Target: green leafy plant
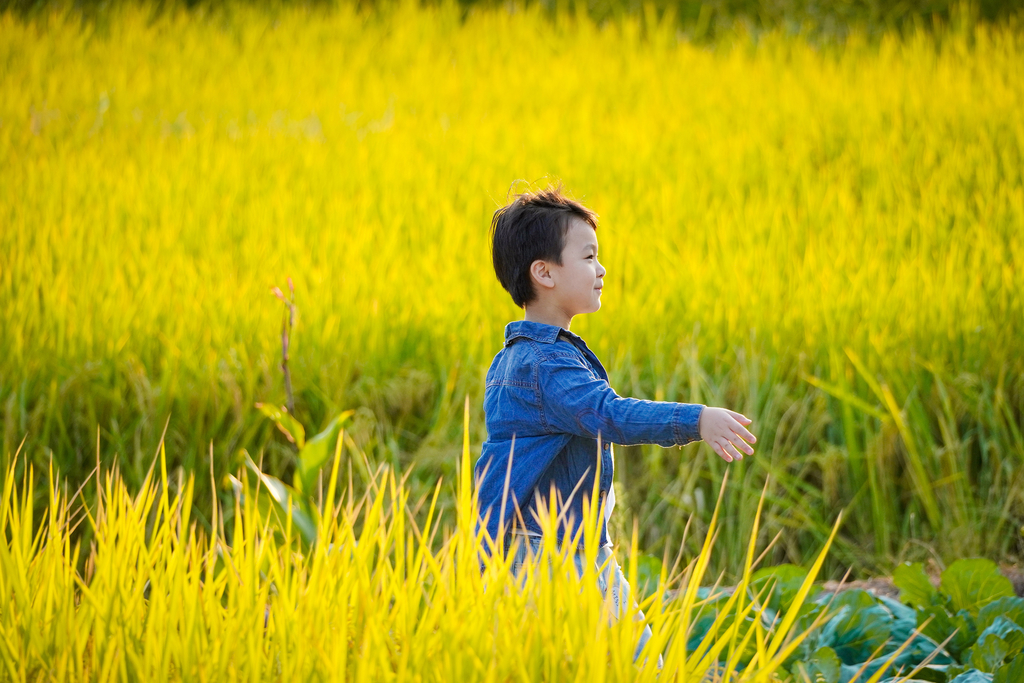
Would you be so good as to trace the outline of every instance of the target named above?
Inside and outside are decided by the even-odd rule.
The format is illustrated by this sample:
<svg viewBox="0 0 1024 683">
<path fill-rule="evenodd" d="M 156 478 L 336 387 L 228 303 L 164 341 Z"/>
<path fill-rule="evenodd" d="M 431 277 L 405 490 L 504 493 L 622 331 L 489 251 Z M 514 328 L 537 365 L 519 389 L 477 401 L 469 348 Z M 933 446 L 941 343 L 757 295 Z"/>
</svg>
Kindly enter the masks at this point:
<svg viewBox="0 0 1024 683">
<path fill-rule="evenodd" d="M 297 449 L 296 465 L 290 486 L 273 476 L 264 472 L 248 453 L 244 454 L 246 466 L 266 488 L 278 513 L 272 518 L 279 529 L 286 523 L 281 515 L 290 516 L 304 543 L 308 545 L 315 543 L 317 536 L 317 518 L 320 513 L 317 497 L 313 495 L 322 469 L 333 452 L 339 456 L 344 436 L 342 425 L 355 411 L 344 411 L 330 420 L 325 428 L 310 439 L 306 439 L 306 429 L 294 415 L 294 402 L 288 362 L 296 314 L 294 284 L 289 276 L 288 281 L 290 297 L 286 298 L 279 287 L 272 288 L 272 293 L 286 305 L 281 333 L 282 357 L 281 369 L 284 375 L 287 407 L 256 403 L 255 407 L 273 423 Z M 243 487 L 235 480 L 235 492 L 241 495 Z"/>
<path fill-rule="evenodd" d="M 917 623 L 924 633 L 935 640 L 944 642 L 950 661 L 945 670 L 945 681 L 963 683 L 1024 680 L 1015 676 L 1024 671 L 1024 600 L 1015 596 L 1012 585 L 1008 579 L 1000 574 L 995 563 L 985 559 L 959 559 L 942 572 L 938 586 L 933 585 L 921 564 L 904 564 L 895 570 L 893 579 L 900 592 L 900 599 L 914 610 Z"/>
<path fill-rule="evenodd" d="M 748 597 L 760 605 L 760 617 L 768 629 L 783 614 L 796 615 L 796 630 L 807 635 L 783 662 L 783 669 L 797 681 L 813 683 L 849 683 L 853 681 L 878 681 L 884 676 L 915 669 L 918 676 L 932 676 L 932 680 L 944 680 L 944 667 L 952 661 L 932 639 L 922 633 L 916 622 L 914 610 L 893 600 L 875 596 L 863 590 L 842 590 L 838 594 L 826 593 L 816 586 L 805 587 L 809 570 L 793 565 L 781 565 L 757 570 L 748 590 Z M 707 610 L 691 634 L 692 642 L 703 637 L 702 627 L 724 617 L 721 611 L 727 607 L 723 594 L 708 596 Z"/>
</svg>

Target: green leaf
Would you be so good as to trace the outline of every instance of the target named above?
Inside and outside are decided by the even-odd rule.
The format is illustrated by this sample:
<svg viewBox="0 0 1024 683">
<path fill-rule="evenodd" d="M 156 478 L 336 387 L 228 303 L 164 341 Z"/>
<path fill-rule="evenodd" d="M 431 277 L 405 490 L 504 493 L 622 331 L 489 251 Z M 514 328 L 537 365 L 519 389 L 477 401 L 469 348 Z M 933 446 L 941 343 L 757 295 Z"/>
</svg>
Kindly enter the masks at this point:
<svg viewBox="0 0 1024 683">
<path fill-rule="evenodd" d="M 983 631 L 979 635 L 979 641 L 985 636 L 992 634 L 998 635 L 1009 643 L 1016 643 L 1020 639 L 1024 638 L 1024 629 L 1013 621 L 1003 616 L 999 616 Z"/>
<path fill-rule="evenodd" d="M 646 598 L 656 590 L 659 584 L 662 567 L 662 560 L 656 556 L 640 553 L 636 560 L 637 584 L 635 588 L 639 596 Z M 634 558 L 628 557 L 624 561 L 622 570 L 627 576 Z"/>
<path fill-rule="evenodd" d="M 276 504 L 270 495 L 253 495 L 253 488 L 248 477 L 243 476 L 241 480 L 229 475 L 235 497 L 241 505 L 245 505 L 247 501 L 248 497 L 252 496 L 259 520 L 276 520 L 278 516 L 275 508 Z"/>
<path fill-rule="evenodd" d="M 260 479 L 276 504 L 281 513 L 286 516 L 290 515 L 295 529 L 299 531 L 301 538 L 307 545 L 311 545 L 315 542 L 317 534 L 317 528 L 311 517 L 295 502 L 300 499 L 296 492 L 275 477 L 263 473 L 247 454 L 246 456 L 246 464 Z"/>
<path fill-rule="evenodd" d="M 993 679 L 991 674 L 981 672 L 975 669 L 970 669 L 952 679 L 951 683 L 992 683 Z"/>
<path fill-rule="evenodd" d="M 946 671 L 946 667 L 935 667 L 929 666 L 923 668 L 916 673 L 913 679 L 908 679 L 906 675 L 910 671 L 904 667 L 902 675 L 895 675 L 882 679 L 877 683 L 910 683 L 913 681 L 930 681 L 934 683 L 946 683 L 947 679 Z M 868 676 L 864 675 L 857 679 L 857 683 L 868 680 Z M 899 667 L 893 666 L 889 670 L 900 670 Z"/>
<path fill-rule="evenodd" d="M 996 671 L 993 677 L 993 683 L 1019 683 L 1024 680 L 1024 655 L 1018 655 L 1009 663 L 1005 664 Z"/>
<path fill-rule="evenodd" d="M 692 652 L 698 648 L 700 644 L 707 636 L 712 627 L 715 623 L 715 618 L 716 614 L 713 612 L 707 615 L 707 613 L 697 617 L 697 620 L 690 625 L 689 635 L 686 640 L 686 652 Z"/>
<path fill-rule="evenodd" d="M 890 622 L 890 643 L 887 649 L 895 649 L 910 640 L 917 625 L 917 611 L 893 599 L 880 595 L 877 599 L 891 612 L 893 616 Z M 938 648 L 938 644 L 930 638 L 923 634 L 918 634 L 897 659 L 896 664 L 916 666 L 932 655 L 931 664 L 942 666 L 950 664 L 953 660 L 942 651 L 935 653 Z M 939 680 L 945 681 L 944 675 Z"/>
<path fill-rule="evenodd" d="M 329 459 L 333 451 L 331 447 L 341 424 L 354 413 L 353 409 L 342 413 L 333 419 L 326 428 L 306 442 L 304 447 L 300 447 L 298 467 L 293 482 L 297 489 L 308 496 L 312 494 L 318 473 L 323 466 Z"/>
<path fill-rule="evenodd" d="M 810 633 L 787 660 L 787 664 L 799 660 L 810 661 L 814 653 L 824 645 L 821 641 L 822 629 L 814 625 L 826 608 L 818 598 L 815 602 L 805 602 L 798 611 L 799 616 L 795 622 L 792 629 L 794 633 Z M 773 623 L 764 619 L 762 623 Z M 772 615 L 772 619 L 776 618 Z"/>
<path fill-rule="evenodd" d="M 698 602 L 696 606 L 697 612 L 691 623 L 688 633 L 687 647 L 689 652 L 693 652 L 706 636 L 722 606 L 729 600 L 729 594 L 719 589 L 714 589 L 707 587 L 699 587 L 697 591 Z"/>
<path fill-rule="evenodd" d="M 996 618 L 986 630 L 980 634 L 976 643 L 968 652 L 964 659 L 972 666 L 984 672 L 993 673 L 1007 661 L 1019 656 L 1024 648 L 1024 628 L 1007 618 L 1001 616 Z"/>
<path fill-rule="evenodd" d="M 687 652 L 694 652 L 700 645 L 707 635 L 715 621 L 717 614 L 714 610 L 709 613 L 704 613 L 691 623 L 687 641 Z"/>
<path fill-rule="evenodd" d="M 893 573 L 893 581 L 896 587 L 900 589 L 900 600 L 909 605 L 916 607 L 927 607 L 942 604 L 942 598 L 938 591 L 932 584 L 925 572 L 921 563 L 905 563 L 898 566 Z"/>
<path fill-rule="evenodd" d="M 1024 628 L 1024 599 L 1015 596 L 1000 598 L 986 605 L 980 610 L 977 622 L 978 629 L 983 632 L 999 617 L 1004 617 Z"/>
<path fill-rule="evenodd" d="M 907 622 L 910 628 L 907 632 L 908 636 L 915 626 L 916 622 L 916 612 L 913 608 L 885 595 L 880 595 L 875 598 L 892 613 L 895 620 L 899 622 Z"/>
<path fill-rule="evenodd" d="M 956 633 L 946 645 L 946 650 L 958 661 L 962 661 L 962 653 L 977 640 L 977 631 L 974 619 L 967 610 L 962 610 L 951 616 L 944 607 L 935 606 L 918 610 L 917 617 L 918 627 L 922 626 L 930 616 L 931 620 L 923 629 L 923 633 L 937 643 L 944 642 L 951 634 Z"/>
<path fill-rule="evenodd" d="M 256 402 L 255 406 L 262 414 L 274 421 L 279 430 L 283 433 L 290 442 L 295 443 L 300 450 L 305 446 L 305 431 L 302 425 L 282 407 L 275 406 Z"/>
<path fill-rule="evenodd" d="M 868 680 L 878 672 L 883 671 L 881 675 L 885 675 L 884 672 L 895 672 L 897 667 L 895 665 L 885 666 L 886 662 L 885 658 L 877 658 L 866 663 L 842 664 L 841 683 L 847 683 L 852 680 L 856 680 L 859 683 Z M 855 678 L 863 665 L 864 669 L 860 676 Z"/>
<path fill-rule="evenodd" d="M 886 608 L 879 604 L 871 594 L 862 590 L 847 590 L 839 594 L 832 602 L 831 609 L 838 612 L 822 629 L 822 644 L 831 646 L 843 663 L 852 664 L 867 661 L 875 650 L 890 640 L 890 627 L 891 615 Z"/>
<path fill-rule="evenodd" d="M 968 655 L 965 659 L 972 667 L 986 673 L 994 673 L 996 669 L 1002 666 L 1009 651 L 1008 645 L 1002 638 L 995 634 L 990 634 L 981 639 L 968 651 Z"/>
<path fill-rule="evenodd" d="M 793 670 L 796 675 L 809 683 L 839 683 L 840 679 L 842 662 L 831 647 L 821 647 L 813 653 L 807 661 L 800 661 L 794 665 Z"/>
<path fill-rule="evenodd" d="M 957 560 L 942 573 L 940 587 L 941 591 L 949 597 L 953 610 L 966 610 L 974 616 L 978 616 L 980 609 L 989 603 L 1003 597 L 1014 597 L 1014 592 L 1011 582 L 999 573 L 997 565 L 990 560 L 977 558 L 971 559 Z"/>
<path fill-rule="evenodd" d="M 717 615 L 721 611 L 716 608 L 705 608 L 696 621 L 691 625 L 691 629 L 688 634 L 687 645 L 688 651 L 693 652 L 702 648 L 702 644 L 707 645 L 704 641 L 708 638 Z M 734 609 L 723 617 L 717 629 L 718 634 L 725 632 L 736 622 L 736 613 Z M 738 656 L 740 664 L 748 663 L 756 653 L 756 643 L 750 642 Z M 742 619 L 741 632 L 745 632 L 753 626 L 754 618 L 748 615 Z M 723 661 L 728 654 L 728 649 L 721 653 L 719 661 Z M 714 638 L 714 633 L 709 637 Z"/>
<path fill-rule="evenodd" d="M 791 564 L 782 564 L 772 567 L 764 568 L 755 572 L 751 578 L 750 593 L 752 599 L 756 599 L 759 594 L 765 606 L 777 612 L 788 610 L 807 576 L 807 569 Z M 813 600 L 813 595 L 820 591 L 816 586 L 806 599 Z M 766 586 L 770 586 L 770 592 L 765 592 Z"/>
<path fill-rule="evenodd" d="M 946 681 L 952 681 L 960 675 L 967 672 L 969 670 L 973 670 L 969 666 L 965 665 L 954 664 L 946 668 Z"/>
</svg>

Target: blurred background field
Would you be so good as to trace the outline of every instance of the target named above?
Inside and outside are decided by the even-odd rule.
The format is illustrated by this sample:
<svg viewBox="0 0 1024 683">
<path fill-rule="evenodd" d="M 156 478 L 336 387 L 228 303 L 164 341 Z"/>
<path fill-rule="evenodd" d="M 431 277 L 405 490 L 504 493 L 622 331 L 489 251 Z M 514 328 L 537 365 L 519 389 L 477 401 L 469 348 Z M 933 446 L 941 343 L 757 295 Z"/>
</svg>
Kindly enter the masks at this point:
<svg viewBox="0 0 1024 683">
<path fill-rule="evenodd" d="M 1000 5 L 943 7 L 934 20 L 856 26 L 841 36 L 792 26 L 765 13 L 760 22 L 721 21 L 716 32 L 655 6 L 605 19 L 572 8 L 399 4 L 375 7 L 230 4 L 189 10 L 114 4 L 85 22 L 76 11 L 11 6 L 0 18 L 0 469 L 4 470 L 24 437 L 27 459 L 79 481 L 101 460 L 118 466 L 129 485 L 142 483 L 167 420 L 169 466 L 206 473 L 211 451 L 218 485 L 241 465 L 243 448 L 281 477 L 295 467 L 294 449 L 253 404 L 285 402 L 280 363 L 281 304 L 269 292 L 293 278 L 299 312 L 290 360 L 298 417 L 312 431 L 352 408 L 344 454 L 357 488 L 381 461 L 412 470 L 409 489 L 422 496 L 443 476 L 442 506 L 452 505 L 464 397 L 470 396 L 473 448 L 486 438 L 481 404 L 483 376 L 509 321 L 522 317 L 492 276 L 487 224 L 517 179 L 541 185 L 556 178 L 600 214 L 601 259 L 608 269 L 603 309 L 572 324 L 603 360 L 620 395 L 725 405 L 752 416 L 760 442 L 756 456 L 729 467 L 704 447 L 617 449 L 618 535 L 624 541 L 636 517 L 643 552 L 676 554 L 688 517 L 707 523 L 725 469 L 731 470 L 714 570 L 737 571 L 765 476 L 772 475 L 762 534 L 784 532 L 768 563 L 805 562 L 820 550 L 841 508 L 847 511 L 824 573 L 888 573 L 898 561 L 985 556 L 1012 563 L 1021 554 L 1024 517 L 1024 271 L 1024 96 L 1022 23 Z M 215 491 L 197 476 L 196 499 L 204 510 Z"/>
</svg>

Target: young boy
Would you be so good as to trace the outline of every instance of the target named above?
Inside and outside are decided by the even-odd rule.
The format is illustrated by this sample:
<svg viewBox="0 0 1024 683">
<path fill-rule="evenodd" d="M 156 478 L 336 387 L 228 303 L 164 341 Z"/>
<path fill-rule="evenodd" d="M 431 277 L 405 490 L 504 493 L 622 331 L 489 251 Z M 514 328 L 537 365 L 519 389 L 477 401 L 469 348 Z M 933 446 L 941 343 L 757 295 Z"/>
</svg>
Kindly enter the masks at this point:
<svg viewBox="0 0 1024 683">
<path fill-rule="evenodd" d="M 516 535 L 521 540 L 512 569 L 518 573 L 530 547 L 539 548 L 540 518 L 548 508 L 548 496 L 554 492 L 560 517 L 556 532 L 559 546 L 573 539 L 583 519 L 583 501 L 592 495 L 595 476 L 599 470 L 598 490 L 605 507 L 600 530 L 598 562 L 605 564 L 599 576 L 602 590 L 612 590 L 615 609 L 621 614 L 628 599 L 628 587 L 612 555 L 606 526 L 614 505 L 612 444 L 656 444 L 666 447 L 704 440 L 728 463 L 753 453 L 754 436 L 746 428 L 752 421 L 737 412 L 700 405 L 621 398 L 609 385 L 606 370 L 581 338 L 568 330 L 575 315 L 596 312 L 600 308 L 605 269 L 598 261 L 597 214 L 565 196 L 559 187 L 541 191 L 524 193 L 494 213 L 491 228 L 493 266 L 499 281 L 525 313 L 524 320 L 507 324 L 503 349 L 495 356 L 486 376 L 484 407 L 488 436 L 474 470 L 482 519 L 492 541 L 504 535 L 506 549 Z M 638 656 L 651 632 L 648 626 L 637 649 Z"/>
</svg>

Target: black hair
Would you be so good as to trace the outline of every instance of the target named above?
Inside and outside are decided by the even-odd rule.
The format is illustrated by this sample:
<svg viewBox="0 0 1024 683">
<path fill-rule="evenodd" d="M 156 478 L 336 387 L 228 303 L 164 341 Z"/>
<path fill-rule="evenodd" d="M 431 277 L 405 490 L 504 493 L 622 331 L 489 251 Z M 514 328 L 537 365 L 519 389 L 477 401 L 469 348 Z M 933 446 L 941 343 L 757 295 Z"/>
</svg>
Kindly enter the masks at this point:
<svg viewBox="0 0 1024 683">
<path fill-rule="evenodd" d="M 572 218 L 578 218 L 597 231 L 597 214 L 564 194 L 561 185 L 534 192 L 525 192 L 515 195 L 514 200 L 494 213 L 490 227 L 493 265 L 498 280 L 517 306 L 523 308 L 537 298 L 530 275 L 530 265 L 537 259 L 562 264 L 561 255 Z"/>
</svg>

